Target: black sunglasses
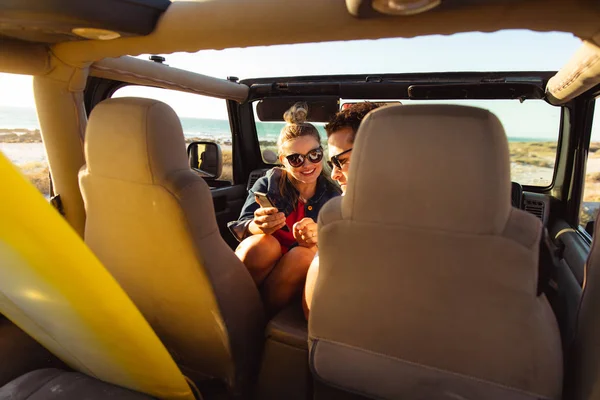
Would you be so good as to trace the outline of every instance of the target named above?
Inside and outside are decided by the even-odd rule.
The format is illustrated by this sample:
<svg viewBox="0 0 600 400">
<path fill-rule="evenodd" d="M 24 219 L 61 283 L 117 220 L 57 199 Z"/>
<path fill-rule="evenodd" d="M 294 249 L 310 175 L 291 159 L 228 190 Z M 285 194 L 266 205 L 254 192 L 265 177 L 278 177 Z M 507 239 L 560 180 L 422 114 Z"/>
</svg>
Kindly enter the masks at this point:
<svg viewBox="0 0 600 400">
<path fill-rule="evenodd" d="M 292 167 L 297 168 L 303 166 L 306 160 L 308 160 L 312 163 L 319 163 L 323 158 L 323 149 L 320 145 L 319 147 L 314 149 L 310 151 L 304 155 L 296 153 L 292 154 L 286 156 L 286 158 Z"/>
<path fill-rule="evenodd" d="M 352 149 L 352 148 L 349 149 L 331 157 L 330 161 L 327 161 L 327 164 L 331 170 L 334 166 L 340 169 L 342 169 L 343 166 L 347 160 L 347 159 L 343 160 L 339 160 L 339 157 L 353 150 Z"/>
</svg>

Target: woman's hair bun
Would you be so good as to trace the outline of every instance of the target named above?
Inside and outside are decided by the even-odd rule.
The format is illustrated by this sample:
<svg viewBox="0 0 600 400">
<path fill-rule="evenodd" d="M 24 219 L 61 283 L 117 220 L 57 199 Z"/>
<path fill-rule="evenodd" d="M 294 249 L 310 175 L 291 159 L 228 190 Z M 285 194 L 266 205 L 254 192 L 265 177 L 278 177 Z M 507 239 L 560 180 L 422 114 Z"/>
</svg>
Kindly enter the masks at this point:
<svg viewBox="0 0 600 400">
<path fill-rule="evenodd" d="M 289 124 L 302 124 L 306 122 L 308 111 L 308 107 L 307 103 L 303 102 L 297 102 L 289 109 L 284 113 L 284 120 Z"/>
</svg>

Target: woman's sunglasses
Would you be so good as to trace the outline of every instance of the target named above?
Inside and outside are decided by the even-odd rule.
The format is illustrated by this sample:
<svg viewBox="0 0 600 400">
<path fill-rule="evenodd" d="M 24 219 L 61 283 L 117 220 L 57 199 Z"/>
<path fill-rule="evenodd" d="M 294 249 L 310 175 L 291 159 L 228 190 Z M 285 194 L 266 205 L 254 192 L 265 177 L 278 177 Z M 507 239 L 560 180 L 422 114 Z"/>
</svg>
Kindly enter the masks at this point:
<svg viewBox="0 0 600 400">
<path fill-rule="evenodd" d="M 298 168 L 304 165 L 306 159 L 313 163 L 318 163 L 322 161 L 323 157 L 323 149 L 320 145 L 319 147 L 314 149 L 310 151 L 305 155 L 294 153 L 296 154 L 292 154 L 285 156 L 291 166 L 295 168 Z"/>
<path fill-rule="evenodd" d="M 331 157 L 330 161 L 326 161 L 330 169 L 333 169 L 334 166 L 340 169 L 342 169 L 343 166 L 347 160 L 340 160 L 339 157 L 353 150 L 352 149 L 352 148 L 349 149 Z"/>
</svg>

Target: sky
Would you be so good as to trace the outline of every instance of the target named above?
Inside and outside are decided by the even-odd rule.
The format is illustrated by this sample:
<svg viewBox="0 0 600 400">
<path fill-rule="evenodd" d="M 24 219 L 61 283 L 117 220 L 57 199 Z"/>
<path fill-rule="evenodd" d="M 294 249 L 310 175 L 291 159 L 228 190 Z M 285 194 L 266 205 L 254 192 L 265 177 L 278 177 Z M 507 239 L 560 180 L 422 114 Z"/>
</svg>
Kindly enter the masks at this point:
<svg viewBox="0 0 600 400">
<path fill-rule="evenodd" d="M 179 53 L 164 55 L 171 66 L 221 78 L 236 76 L 241 79 L 248 78 L 274 76 L 317 75 L 367 73 L 444 72 L 457 71 L 491 71 L 558 70 L 569 60 L 582 43 L 579 39 L 570 34 L 556 32 L 542 33 L 519 30 L 512 30 L 492 33 L 463 33 L 446 36 L 437 35 L 405 39 L 387 39 L 288 45 L 200 51 L 196 53 Z M 158 98 L 172 106 L 180 116 L 203 118 L 227 118 L 224 101 L 190 94 L 151 88 L 126 87 L 117 92 L 117 96 L 134 96 Z M 0 73 L 0 105 L 33 108 L 34 104 L 30 77 Z"/>
</svg>

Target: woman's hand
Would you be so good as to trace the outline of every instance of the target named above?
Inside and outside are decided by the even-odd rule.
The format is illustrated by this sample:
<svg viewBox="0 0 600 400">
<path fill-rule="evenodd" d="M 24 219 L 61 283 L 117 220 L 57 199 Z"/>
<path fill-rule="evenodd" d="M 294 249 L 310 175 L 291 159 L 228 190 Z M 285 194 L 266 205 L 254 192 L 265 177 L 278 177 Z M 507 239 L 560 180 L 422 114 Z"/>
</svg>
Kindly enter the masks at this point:
<svg viewBox="0 0 600 400">
<path fill-rule="evenodd" d="M 295 223 L 293 227 L 293 234 L 299 245 L 305 247 L 311 247 L 317 244 L 317 223 L 315 223 L 313 219 L 309 218 L 303 218 L 303 219 Z"/>
<path fill-rule="evenodd" d="M 278 211 L 278 209 L 273 207 L 268 207 L 264 208 L 260 207 L 254 213 L 254 220 L 249 224 L 248 229 L 252 234 L 264 234 L 269 235 L 282 228 L 285 226 L 286 220 L 284 213 Z"/>
</svg>

